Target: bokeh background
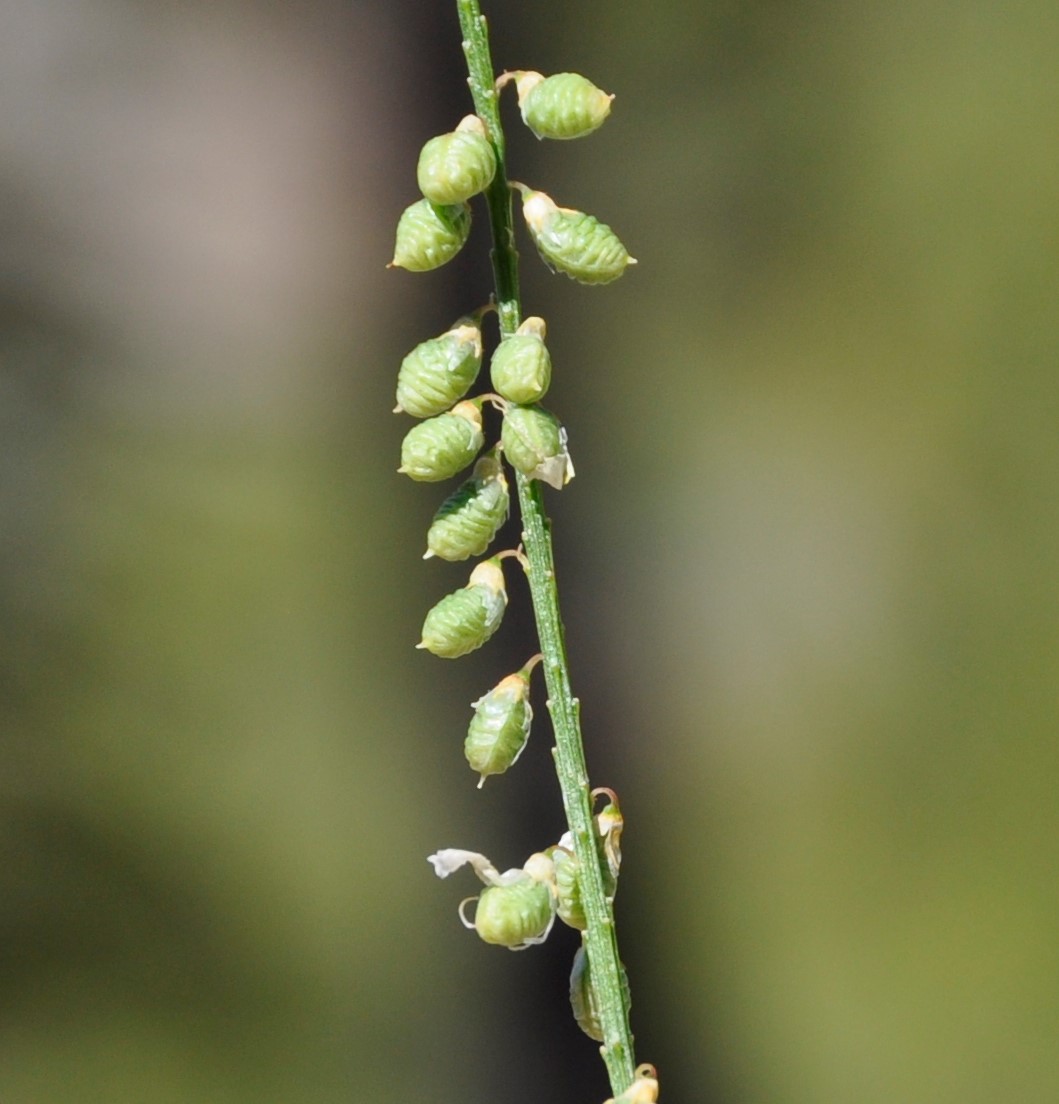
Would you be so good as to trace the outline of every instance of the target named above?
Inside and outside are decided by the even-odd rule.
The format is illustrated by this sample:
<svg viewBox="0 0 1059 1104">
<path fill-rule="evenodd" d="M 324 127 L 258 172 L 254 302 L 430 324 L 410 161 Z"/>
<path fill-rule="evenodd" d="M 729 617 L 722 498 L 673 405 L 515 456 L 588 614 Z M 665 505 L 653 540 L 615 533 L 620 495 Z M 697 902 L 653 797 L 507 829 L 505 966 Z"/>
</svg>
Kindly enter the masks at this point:
<svg viewBox="0 0 1059 1104">
<path fill-rule="evenodd" d="M 641 264 L 612 288 L 584 288 L 547 273 L 524 243 L 524 306 L 546 317 L 557 376 L 549 403 L 568 422 L 578 478 L 552 502 L 568 637 L 594 783 L 616 787 L 628 818 L 619 917 L 641 1059 L 660 1067 L 664 1100 L 724 1104 L 962 1104 L 1059 1100 L 1059 571 L 1059 310 L 1059 7 L 1049 2 L 566 2 L 491 3 L 497 68 L 578 69 L 618 94 L 611 122 L 585 143 L 536 143 L 507 102 L 511 174 L 613 224 Z M 431 275 L 384 270 L 421 143 L 469 110 L 452 2 L 13 0 L 0 19 L 0 1093 L 2 1104 L 323 1104 L 420 1101 L 599 1104 L 608 1094 L 595 1047 L 573 1026 L 564 1003 L 573 932 L 522 956 L 483 946 L 459 926 L 454 909 L 474 879 L 434 880 L 425 856 L 439 846 L 468 846 L 512 866 L 562 832 L 544 715 L 517 770 L 477 791 L 459 751 L 471 701 L 533 651 L 525 586 L 513 575 L 510 617 L 491 647 L 454 665 L 412 650 L 424 612 L 467 568 L 418 560 L 439 491 L 394 475 L 404 422 L 388 413 L 400 357 L 489 296 L 484 218 L 463 257 Z"/>
</svg>

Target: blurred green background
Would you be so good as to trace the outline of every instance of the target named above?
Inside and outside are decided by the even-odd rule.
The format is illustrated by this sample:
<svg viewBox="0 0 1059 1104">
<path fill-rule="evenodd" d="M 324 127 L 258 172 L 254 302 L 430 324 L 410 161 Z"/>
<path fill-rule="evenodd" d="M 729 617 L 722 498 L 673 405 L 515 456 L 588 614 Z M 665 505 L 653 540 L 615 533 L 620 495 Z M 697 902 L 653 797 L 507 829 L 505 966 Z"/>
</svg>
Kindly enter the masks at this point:
<svg viewBox="0 0 1059 1104">
<path fill-rule="evenodd" d="M 619 918 L 641 1060 L 657 1063 L 669 1104 L 963 1104 L 1059 1100 L 1059 746 L 1059 388 L 1059 154 L 1059 10 L 1054 3 L 660 3 L 534 2 L 490 4 L 497 68 L 581 69 L 618 98 L 609 124 L 585 143 L 536 143 L 507 102 L 511 174 L 613 224 L 641 264 L 605 291 L 549 276 L 524 242 L 524 306 L 546 317 L 557 376 L 549 403 L 568 423 L 578 477 L 553 503 L 566 621 L 594 783 L 617 788 L 628 820 Z M 489 296 L 484 219 L 454 265 L 423 277 L 386 269 L 396 217 L 413 198 L 417 149 L 469 110 L 454 5 L 444 0 L 171 3 L 98 0 L 14 0 L 0 36 L 0 615 L 0 1100 L 3 1104 L 488 1101 L 599 1104 L 608 1094 L 595 1047 L 574 1028 L 564 1002 L 572 932 L 522 956 L 480 945 L 454 913 L 474 879 L 437 883 L 424 859 L 439 846 L 466 846 L 512 866 L 562 832 L 544 713 L 517 770 L 477 791 L 459 751 L 471 701 L 533 650 L 525 587 L 512 575 L 510 618 L 491 647 L 451 666 L 412 649 L 424 612 L 467 568 L 418 560 L 438 492 L 394 475 L 404 422 L 388 413 L 400 357 Z"/>
</svg>

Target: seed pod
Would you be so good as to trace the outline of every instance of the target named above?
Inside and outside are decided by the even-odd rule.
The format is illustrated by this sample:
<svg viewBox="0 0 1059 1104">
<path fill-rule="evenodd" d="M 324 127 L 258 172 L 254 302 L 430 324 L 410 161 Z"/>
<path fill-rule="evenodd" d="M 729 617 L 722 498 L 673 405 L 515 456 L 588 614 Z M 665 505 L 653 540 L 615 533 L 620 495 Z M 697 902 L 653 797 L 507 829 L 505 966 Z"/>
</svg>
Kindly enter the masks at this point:
<svg viewBox="0 0 1059 1104">
<path fill-rule="evenodd" d="M 494 634 L 500 625 L 507 602 L 503 573 L 498 560 L 494 557 L 477 565 L 472 572 L 467 586 L 444 597 L 428 612 L 422 628 L 422 641 L 416 646 L 443 658 L 457 658 L 479 648 Z"/>
<path fill-rule="evenodd" d="M 485 695 L 472 705 L 476 712 L 470 723 L 464 745 L 465 756 L 470 767 L 480 774 L 479 789 L 488 776 L 502 774 L 516 761 L 526 745 L 530 733 L 532 710 L 529 700 L 529 678 L 520 672 L 506 677 Z"/>
<path fill-rule="evenodd" d="M 533 316 L 522 322 L 515 334 L 502 341 L 493 354 L 490 364 L 491 379 L 494 389 L 504 398 L 511 402 L 524 404 L 538 402 L 547 391 L 550 384 L 552 369 L 550 355 L 544 341 L 546 326 L 543 319 Z"/>
<path fill-rule="evenodd" d="M 466 204 L 437 205 L 424 198 L 406 208 L 398 221 L 394 256 L 388 267 L 400 267 L 417 272 L 432 270 L 448 262 L 459 252 L 469 236 L 471 217 L 470 209 Z"/>
<path fill-rule="evenodd" d="M 469 316 L 460 319 L 444 334 L 420 343 L 403 360 L 398 375 L 395 412 L 404 411 L 416 417 L 425 418 L 442 413 L 463 397 L 477 378 L 482 363 L 482 337 L 479 320 Z"/>
<path fill-rule="evenodd" d="M 482 121 L 476 115 L 467 115 L 458 125 L 455 131 L 432 138 L 424 146 L 420 154 L 417 169 L 418 184 L 423 195 L 434 204 L 449 205 L 462 203 L 486 189 L 492 181 L 496 170 L 496 157 Z"/>
<path fill-rule="evenodd" d="M 572 837 L 566 832 L 563 844 L 549 851 L 555 867 L 555 878 L 557 898 L 557 910 L 559 918 L 570 927 L 583 931 L 587 928 L 587 920 L 584 910 L 579 872 L 580 865 L 572 850 Z"/>
<path fill-rule="evenodd" d="M 550 930 L 554 917 L 553 898 L 548 885 L 528 877 L 513 885 L 487 887 L 479 896 L 473 925 L 483 941 L 517 950 L 543 941 Z"/>
<path fill-rule="evenodd" d="M 516 469 L 531 478 L 539 479 L 559 490 L 574 477 L 574 470 L 567 447 L 565 430 L 554 415 L 540 406 L 512 406 L 505 413 L 502 425 L 501 438 L 505 456 Z"/>
<path fill-rule="evenodd" d="M 600 127 L 610 113 L 613 96 L 604 92 L 584 77 L 575 73 L 561 73 L 545 77 L 539 73 L 528 71 L 515 74 L 522 119 L 539 139 L 573 139 L 587 135 Z"/>
<path fill-rule="evenodd" d="M 495 451 L 483 457 L 476 464 L 473 475 L 441 504 L 427 533 L 428 551 L 424 558 L 436 556 L 449 561 L 460 561 L 484 552 L 507 517 L 509 508 L 508 484 Z"/>
<path fill-rule="evenodd" d="M 592 216 L 580 211 L 557 206 L 545 193 L 519 186 L 522 193 L 524 218 L 539 253 L 546 264 L 554 271 L 559 271 L 584 284 L 606 284 L 620 277 L 628 265 L 636 263 L 613 231 Z"/>
<path fill-rule="evenodd" d="M 414 426 L 406 435 L 402 443 L 400 472 L 417 481 L 434 482 L 447 479 L 457 474 L 472 462 L 484 443 L 480 408 L 473 402 L 466 401 L 457 404 L 450 412 L 438 415 Z"/>
<path fill-rule="evenodd" d="M 603 1042 L 604 1037 L 600 1021 L 598 995 L 592 981 L 589 958 L 583 942 L 575 954 L 570 979 L 570 999 L 574 1018 L 585 1034 L 596 1041 Z M 628 978 L 625 968 L 620 965 L 620 982 L 626 1009 L 631 1005 L 631 996 Z"/>
</svg>

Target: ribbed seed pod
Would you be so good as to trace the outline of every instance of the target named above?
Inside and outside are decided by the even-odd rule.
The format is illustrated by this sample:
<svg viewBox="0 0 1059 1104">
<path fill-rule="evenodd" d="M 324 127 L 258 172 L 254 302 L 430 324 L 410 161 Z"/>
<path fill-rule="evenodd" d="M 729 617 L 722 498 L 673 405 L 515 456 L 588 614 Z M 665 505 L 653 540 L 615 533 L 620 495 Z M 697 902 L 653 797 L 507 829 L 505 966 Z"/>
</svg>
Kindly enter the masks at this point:
<svg viewBox="0 0 1059 1104">
<path fill-rule="evenodd" d="M 398 375 L 395 412 L 406 412 L 416 417 L 427 418 L 444 412 L 465 395 L 477 378 L 482 362 L 482 338 L 480 324 L 474 317 L 463 317 L 444 334 L 420 343 L 403 359 Z"/>
<path fill-rule="evenodd" d="M 604 1042 L 604 1037 L 600 1021 L 598 995 L 592 983 L 589 958 L 583 943 L 575 954 L 570 979 L 570 1001 L 575 1020 L 587 1036 L 597 1041 Z M 620 981 L 626 1009 L 632 1004 L 629 983 L 625 967 L 620 965 Z"/>
<path fill-rule="evenodd" d="M 457 658 L 481 647 L 499 628 L 507 603 L 507 598 L 502 570 L 497 559 L 492 558 L 477 565 L 472 572 L 467 586 L 444 597 L 428 612 L 422 628 L 422 639 L 417 648 L 425 649 L 442 658 Z"/>
<path fill-rule="evenodd" d="M 531 316 L 521 324 L 515 334 L 502 341 L 493 354 L 490 364 L 491 381 L 496 392 L 510 402 L 525 404 L 537 402 L 545 395 L 550 384 L 552 367 L 550 355 L 545 344 L 546 324 L 542 318 Z"/>
<path fill-rule="evenodd" d="M 400 267 L 417 272 L 432 270 L 448 262 L 459 252 L 469 236 L 471 221 L 470 207 L 465 204 L 438 205 L 425 198 L 406 208 L 398 221 L 394 256 L 389 267 Z"/>
<path fill-rule="evenodd" d="M 516 761 L 526 745 L 530 732 L 533 711 L 529 701 L 529 678 L 520 672 L 506 677 L 485 695 L 473 704 L 475 712 L 469 726 L 464 745 L 465 756 L 470 767 L 480 774 L 479 789 L 488 776 L 502 774 Z"/>
<path fill-rule="evenodd" d="M 462 203 L 486 189 L 492 181 L 496 170 L 496 160 L 493 148 L 486 135 L 485 126 L 476 115 L 467 115 L 458 125 L 455 131 L 432 138 L 422 147 L 417 168 L 417 179 L 422 194 L 434 204 L 449 205 Z"/>
<path fill-rule="evenodd" d="M 436 556 L 449 561 L 460 561 L 484 552 L 507 517 L 509 509 L 508 485 L 500 462 L 494 450 L 477 462 L 472 476 L 441 504 L 427 533 L 428 550 L 424 558 Z"/>
<path fill-rule="evenodd" d="M 580 866 L 576 856 L 572 852 L 572 838 L 568 840 L 571 849 L 565 849 L 565 845 L 555 848 L 550 852 L 555 868 L 555 877 L 557 897 L 557 910 L 559 918 L 569 926 L 582 931 L 588 927 L 584 909 L 579 874 Z"/>
<path fill-rule="evenodd" d="M 552 894 L 547 884 L 528 878 L 513 885 L 490 886 L 483 890 L 478 899 L 474 922 L 475 929 L 483 941 L 517 950 L 541 941 L 550 928 L 554 915 Z"/>
<path fill-rule="evenodd" d="M 566 433 L 555 415 L 539 406 L 512 406 L 505 412 L 501 432 L 502 447 L 505 455 L 514 468 L 531 478 L 539 479 L 559 490 L 574 477 L 573 465 L 567 448 Z"/>
<path fill-rule="evenodd" d="M 613 96 L 604 92 L 580 74 L 562 73 L 545 77 L 535 71 L 519 72 L 515 78 L 523 121 L 539 139 L 572 139 L 582 137 L 596 130 L 609 115 Z"/>
<path fill-rule="evenodd" d="M 617 236 L 610 228 L 584 212 L 558 206 L 544 193 L 522 187 L 523 213 L 528 228 L 540 255 L 548 266 L 584 284 L 606 284 L 620 277 L 628 266 L 636 263 Z"/>
<path fill-rule="evenodd" d="M 406 474 L 415 481 L 436 482 L 450 478 L 471 464 L 484 442 L 480 407 L 473 402 L 466 401 L 457 404 L 450 412 L 438 415 L 414 426 L 406 435 L 402 443 L 400 473 Z"/>
</svg>

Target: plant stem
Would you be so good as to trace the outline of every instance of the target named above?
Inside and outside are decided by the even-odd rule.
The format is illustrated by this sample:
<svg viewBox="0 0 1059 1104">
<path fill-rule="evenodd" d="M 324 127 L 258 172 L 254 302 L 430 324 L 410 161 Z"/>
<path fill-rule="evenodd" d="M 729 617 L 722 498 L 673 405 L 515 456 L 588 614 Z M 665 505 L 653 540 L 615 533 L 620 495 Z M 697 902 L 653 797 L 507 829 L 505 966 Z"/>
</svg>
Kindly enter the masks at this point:
<svg viewBox="0 0 1059 1104">
<path fill-rule="evenodd" d="M 565 811 L 579 865 L 582 897 L 587 923 L 585 942 L 604 1040 L 601 1050 L 614 1096 L 624 1092 L 634 1081 L 635 1059 L 627 1006 L 621 983 L 621 968 L 611 902 L 606 896 L 579 720 L 579 704 L 571 689 L 558 596 L 549 521 L 543 502 L 541 483 L 516 473 L 530 589 L 541 649 L 556 744 L 553 752 Z M 504 338 L 516 332 L 521 316 L 511 192 L 507 181 L 504 140 L 485 18 L 480 13 L 478 0 L 456 0 L 475 111 L 486 124 L 497 155 L 497 173 L 486 195 L 493 237 L 492 258 L 501 331 Z"/>
</svg>

